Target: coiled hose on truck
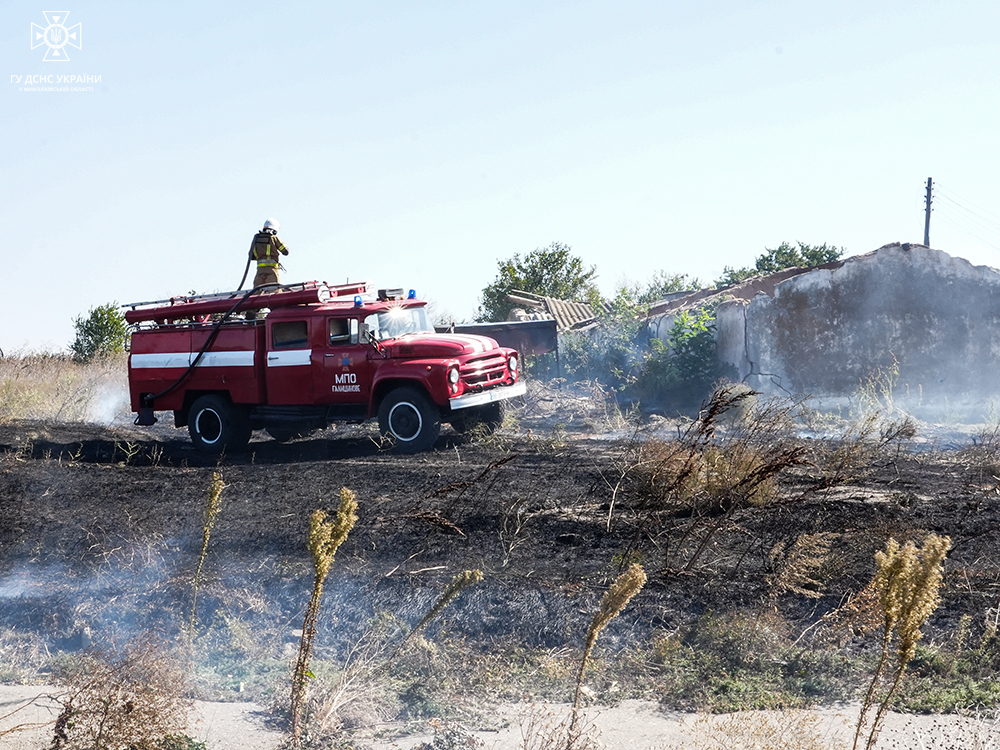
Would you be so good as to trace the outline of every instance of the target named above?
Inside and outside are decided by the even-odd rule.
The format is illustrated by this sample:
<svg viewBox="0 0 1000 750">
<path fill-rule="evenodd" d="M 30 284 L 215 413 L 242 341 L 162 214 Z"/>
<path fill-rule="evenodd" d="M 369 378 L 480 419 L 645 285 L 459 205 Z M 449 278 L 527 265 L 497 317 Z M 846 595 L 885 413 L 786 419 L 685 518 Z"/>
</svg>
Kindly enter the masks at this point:
<svg viewBox="0 0 1000 750">
<path fill-rule="evenodd" d="M 250 296 L 263 290 L 265 287 L 256 287 L 247 291 L 237 301 L 214 325 L 208 337 L 189 366 L 176 381 L 166 388 L 158 393 L 143 397 L 141 407 L 152 411 L 155 400 L 169 394 L 183 383 L 191 374 L 205 353 L 212 345 L 217 337 L 222 325 L 229 319 Z M 138 425 L 142 415 L 141 411 L 137 416 L 134 423 Z M 249 259 L 246 267 L 249 269 Z M 244 276 L 244 282 L 246 277 L 246 270 Z M 239 286 L 242 288 L 243 280 Z"/>
</svg>

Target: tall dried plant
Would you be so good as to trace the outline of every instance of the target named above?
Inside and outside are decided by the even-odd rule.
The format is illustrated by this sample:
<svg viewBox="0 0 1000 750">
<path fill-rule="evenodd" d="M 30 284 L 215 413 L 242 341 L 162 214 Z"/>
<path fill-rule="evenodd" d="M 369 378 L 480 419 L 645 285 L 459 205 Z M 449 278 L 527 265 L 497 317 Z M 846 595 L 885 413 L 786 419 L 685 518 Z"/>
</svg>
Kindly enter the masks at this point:
<svg viewBox="0 0 1000 750">
<path fill-rule="evenodd" d="M 221 493 L 225 486 L 221 476 L 218 472 L 213 472 L 210 482 L 203 509 L 203 522 L 202 526 L 203 538 L 199 557 L 193 580 L 193 592 L 189 628 L 189 637 L 193 639 L 195 629 L 197 600 L 200 583 L 201 574 L 206 556 L 211 533 L 221 509 Z"/>
<path fill-rule="evenodd" d="M 309 714 L 310 726 L 328 734 L 342 727 L 345 722 L 344 712 L 347 707 L 359 701 L 373 707 L 380 703 L 379 695 L 385 686 L 384 681 L 395 660 L 414 636 L 436 617 L 466 588 L 483 580 L 483 573 L 479 570 L 466 570 L 456 575 L 422 618 L 390 652 L 387 645 L 388 633 L 375 628 L 360 642 L 356 644 L 343 669 L 335 681 L 311 696 Z"/>
<path fill-rule="evenodd" d="M 640 591 L 647 581 L 646 573 L 640 564 L 634 563 L 614 581 L 602 598 L 598 609 L 587 631 L 584 649 L 577 678 L 573 706 L 573 718 L 570 724 L 571 732 L 575 727 L 577 714 L 581 698 L 585 670 L 592 650 L 601 631 L 616 617 L 620 614 L 631 599 Z"/>
<path fill-rule="evenodd" d="M 841 537 L 836 533 L 826 532 L 812 534 L 800 534 L 792 540 L 780 541 L 772 547 L 769 556 L 772 566 L 772 572 L 764 577 L 769 589 L 772 606 L 776 604 L 777 597 L 784 593 L 794 593 L 810 598 L 820 598 L 822 591 L 820 576 L 821 570 L 828 562 L 832 545 Z"/>
<path fill-rule="evenodd" d="M 879 595 L 883 616 L 881 652 L 872 681 L 863 700 L 853 746 L 857 750 L 863 729 L 876 702 L 876 689 L 890 660 L 890 648 L 894 635 L 897 639 L 894 670 L 889 690 L 879 700 L 864 749 L 873 750 L 883 718 L 893 695 L 900 684 L 907 664 L 915 654 L 917 643 L 922 635 L 920 629 L 940 602 L 940 590 L 943 578 L 943 561 L 951 545 L 950 538 L 930 534 L 921 548 L 911 541 L 901 547 L 895 539 L 889 539 L 885 551 L 876 552 L 876 571 L 873 582 Z"/>
<path fill-rule="evenodd" d="M 483 580 L 483 574 L 481 570 L 466 570 L 454 576 L 446 588 L 420 621 L 412 629 L 402 641 L 394 654 L 398 655 L 409 641 L 428 623 L 440 614 L 462 590 Z"/>
<path fill-rule="evenodd" d="M 634 482 L 633 493 L 639 500 L 641 524 L 647 526 L 646 533 L 658 537 L 667 570 L 691 572 L 707 554 L 718 536 L 734 526 L 736 516 L 746 509 L 766 506 L 777 498 L 777 480 L 782 473 L 806 462 L 806 449 L 792 439 L 790 429 L 798 405 L 774 400 L 759 400 L 753 391 L 731 385 L 717 389 L 699 417 L 678 439 L 669 441 L 646 440 L 633 464 L 625 469 Z"/>
<path fill-rule="evenodd" d="M 306 610 L 298 655 L 292 679 L 291 698 L 291 722 L 292 742 L 295 747 L 301 747 L 302 712 L 306 691 L 306 681 L 309 674 L 308 666 L 316 633 L 316 623 L 325 580 L 333 564 L 336 552 L 347 537 L 357 520 L 357 503 L 355 493 L 345 487 L 341 489 L 339 506 L 335 518 L 330 520 L 327 513 L 319 508 L 310 515 L 307 542 L 314 568 L 314 576 L 311 596 Z"/>
</svg>

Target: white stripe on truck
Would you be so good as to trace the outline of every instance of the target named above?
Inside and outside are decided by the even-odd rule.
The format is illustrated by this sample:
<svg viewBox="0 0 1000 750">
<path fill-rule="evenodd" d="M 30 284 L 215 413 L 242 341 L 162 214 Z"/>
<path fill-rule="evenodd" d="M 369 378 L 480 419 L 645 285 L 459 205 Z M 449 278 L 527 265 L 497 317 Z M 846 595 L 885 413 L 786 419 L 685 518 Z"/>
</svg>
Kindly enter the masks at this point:
<svg viewBox="0 0 1000 750">
<path fill-rule="evenodd" d="M 136 369 L 188 368 L 198 352 L 168 352 L 166 353 L 155 353 L 131 354 L 131 368 Z M 198 362 L 198 367 L 252 367 L 254 363 L 254 350 L 249 350 L 235 351 L 206 352 Z"/>
<path fill-rule="evenodd" d="M 309 365 L 311 362 L 311 349 L 300 349 L 298 350 L 272 350 L 267 352 L 267 367 L 276 367 Z"/>
</svg>

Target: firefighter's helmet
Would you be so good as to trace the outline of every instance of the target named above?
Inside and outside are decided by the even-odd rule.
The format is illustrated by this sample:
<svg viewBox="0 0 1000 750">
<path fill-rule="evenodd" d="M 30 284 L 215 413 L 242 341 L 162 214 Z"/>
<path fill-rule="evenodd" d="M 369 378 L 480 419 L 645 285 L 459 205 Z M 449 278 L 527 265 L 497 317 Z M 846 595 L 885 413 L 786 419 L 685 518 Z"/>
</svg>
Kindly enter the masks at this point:
<svg viewBox="0 0 1000 750">
<path fill-rule="evenodd" d="M 268 218 L 263 225 L 263 229 L 272 229 L 276 232 L 281 228 L 278 221 L 272 218 Z"/>
</svg>

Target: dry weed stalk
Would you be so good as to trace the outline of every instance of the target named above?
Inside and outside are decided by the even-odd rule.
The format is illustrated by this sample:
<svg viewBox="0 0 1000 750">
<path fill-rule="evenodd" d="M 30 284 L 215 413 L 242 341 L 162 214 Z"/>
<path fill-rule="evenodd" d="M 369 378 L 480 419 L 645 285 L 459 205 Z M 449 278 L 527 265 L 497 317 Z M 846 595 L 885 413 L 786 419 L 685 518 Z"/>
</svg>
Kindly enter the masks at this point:
<svg viewBox="0 0 1000 750">
<path fill-rule="evenodd" d="M 592 650 L 600 633 L 613 619 L 619 615 L 628 603 L 645 585 L 647 578 L 645 571 L 639 563 L 633 563 L 626 571 L 615 580 L 602 598 L 598 609 L 587 631 L 584 649 L 577 678 L 573 706 L 573 719 L 570 723 L 571 731 L 575 726 L 576 715 L 579 708 L 585 671 Z"/>
<path fill-rule="evenodd" d="M 872 750 L 890 701 L 900 684 L 907 664 L 914 656 L 917 643 L 922 635 L 920 629 L 940 602 L 940 590 L 943 578 L 943 560 L 951 545 L 950 538 L 930 534 L 919 549 L 911 540 L 901 547 L 895 539 L 889 539 L 885 551 L 875 554 L 877 568 L 873 581 L 881 602 L 884 621 L 880 656 L 871 682 L 863 700 L 854 739 L 854 750 L 858 748 L 862 731 L 876 700 L 876 689 L 890 658 L 890 647 L 894 634 L 898 640 L 894 672 L 889 689 L 879 701 L 864 750 Z"/>
<path fill-rule="evenodd" d="M 600 750 L 604 746 L 598 739 L 600 733 L 598 727 L 591 721 L 578 719 L 576 709 L 565 716 L 532 704 L 519 719 L 521 734 L 520 750 Z"/>
<path fill-rule="evenodd" d="M 444 610 L 453 599 L 464 589 L 483 580 L 483 571 L 477 570 L 466 570 L 454 576 L 446 588 L 425 615 L 407 635 L 397 648 L 393 656 L 398 655 L 409 641 L 428 623 Z"/>
<path fill-rule="evenodd" d="M 195 629 L 197 600 L 200 582 L 200 578 L 207 552 L 211 532 L 221 509 L 221 493 L 225 486 L 221 476 L 218 472 L 213 472 L 203 510 L 203 522 L 202 526 L 203 534 L 202 546 L 193 580 L 193 591 L 191 612 L 189 626 L 189 635 L 193 640 Z"/>
<path fill-rule="evenodd" d="M 336 552 L 347 537 L 357 520 L 357 503 L 355 493 L 345 487 L 341 489 L 339 506 L 335 519 L 331 521 L 325 511 L 318 509 L 310 515 L 307 543 L 314 567 L 314 578 L 311 596 L 306 609 L 298 656 L 293 674 L 290 705 L 292 742 L 295 747 L 301 747 L 301 722 L 306 689 L 306 681 L 309 675 L 308 667 L 316 632 L 316 623 L 325 580 L 332 566 Z"/>
<path fill-rule="evenodd" d="M 638 460 L 626 470 L 636 479 L 635 494 L 640 497 L 643 524 L 660 528 L 646 531 L 663 539 L 664 557 L 667 569 L 690 571 L 695 567 L 721 531 L 732 526 L 734 515 L 743 508 L 764 506 L 776 497 L 777 479 L 787 469 L 805 463 L 805 448 L 789 440 L 792 413 L 798 405 L 755 399 L 757 394 L 742 387 L 733 385 L 720 388 L 715 392 L 700 416 L 676 441 L 647 441 Z M 722 431 L 723 424 L 732 421 L 732 425 Z"/>
<path fill-rule="evenodd" d="M 787 592 L 794 593 L 810 598 L 820 598 L 822 584 L 817 580 L 817 575 L 828 561 L 832 544 L 838 539 L 840 535 L 829 532 L 813 534 L 801 534 L 791 541 L 787 540 L 775 544 L 769 555 L 774 571 L 765 578 L 770 591 L 772 602 L 781 594 Z"/>
</svg>

